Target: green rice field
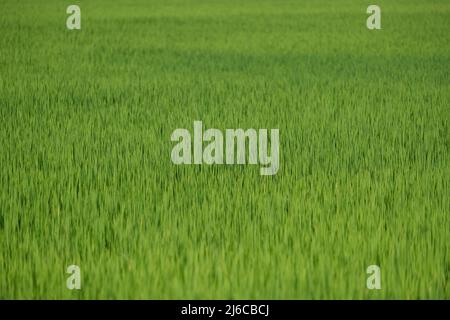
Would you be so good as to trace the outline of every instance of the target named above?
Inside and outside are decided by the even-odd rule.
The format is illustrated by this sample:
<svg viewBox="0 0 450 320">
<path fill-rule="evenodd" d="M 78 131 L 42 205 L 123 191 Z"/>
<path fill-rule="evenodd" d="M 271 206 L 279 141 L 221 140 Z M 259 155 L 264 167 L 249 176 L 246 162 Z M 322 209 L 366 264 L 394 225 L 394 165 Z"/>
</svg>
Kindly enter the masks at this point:
<svg viewBox="0 0 450 320">
<path fill-rule="evenodd" d="M 0 299 L 450 299 L 450 0 L 380 0 L 375 3 L 357 0 L 116 0 L 64 1 L 0 0 Z M 280 129 L 280 169 L 274 176 L 261 176 L 259 165 L 174 165 L 171 160 L 171 132 L 180 127 L 192 131 L 197 119 L 207 128 Z M 81 30 L 68 30 L 66 8 L 73 3 L 81 7 Z M 73 263 L 81 268 L 81 290 L 68 290 L 66 268 Z M 382 30 L 367 30 L 367 6 L 380 5 Z M 371 265 L 381 266 L 381 290 L 368 290 L 366 268 Z"/>
</svg>

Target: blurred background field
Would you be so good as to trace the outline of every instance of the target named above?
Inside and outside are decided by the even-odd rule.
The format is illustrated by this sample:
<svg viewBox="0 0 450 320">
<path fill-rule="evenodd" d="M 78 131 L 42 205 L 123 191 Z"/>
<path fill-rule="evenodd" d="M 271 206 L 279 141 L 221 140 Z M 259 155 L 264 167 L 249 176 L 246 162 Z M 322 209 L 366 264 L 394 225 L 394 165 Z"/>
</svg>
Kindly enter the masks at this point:
<svg viewBox="0 0 450 320">
<path fill-rule="evenodd" d="M 184 299 L 386 299 L 449 299 L 450 247 L 450 0 L 376 1 L 382 12 L 382 31 L 369 31 L 366 27 L 368 1 L 207 0 L 109 1 L 0 1 L 0 298 L 85 299 L 89 298 Z M 280 128 L 281 168 L 274 177 L 259 176 L 259 166 L 175 166 L 170 162 L 171 132 L 177 128 L 192 128 L 193 120 L 202 120 L 207 128 Z M 82 290 L 67 290 L 65 268 L 72 263 L 81 266 Z M 375 263 L 381 267 L 382 290 L 366 290 L 366 267 Z M 66 29 L 66 7 L 77 3 L 81 9 L 81 31 Z"/>
</svg>

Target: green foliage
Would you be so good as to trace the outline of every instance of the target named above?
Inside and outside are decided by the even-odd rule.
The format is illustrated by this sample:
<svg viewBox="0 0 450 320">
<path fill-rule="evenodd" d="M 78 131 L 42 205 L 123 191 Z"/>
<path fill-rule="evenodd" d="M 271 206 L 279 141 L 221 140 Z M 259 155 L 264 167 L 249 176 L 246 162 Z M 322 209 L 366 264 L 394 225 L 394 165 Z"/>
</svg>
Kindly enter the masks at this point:
<svg viewBox="0 0 450 320">
<path fill-rule="evenodd" d="M 370 31 L 365 27 L 367 2 L 361 1 L 196 1 L 192 0 L 126 1 L 80 1 L 82 21 L 80 32 L 65 29 L 66 8 L 72 1 L 7 1 L 0 3 L 0 298 L 141 298 L 346 299 L 387 298 L 402 299 L 425 298 L 449 299 L 450 241 L 450 81 L 450 3 L 446 1 L 377 1 L 382 10 L 382 30 Z M 280 128 L 281 167 L 276 176 L 259 176 L 259 166 L 174 166 L 170 160 L 170 133 L 177 128 L 192 128 L 193 120 L 202 120 L 207 128 Z M 72 263 L 82 267 L 82 291 L 67 290 L 65 268 Z M 366 290 L 366 267 L 372 264 L 381 265 L 382 290 Z"/>
</svg>

